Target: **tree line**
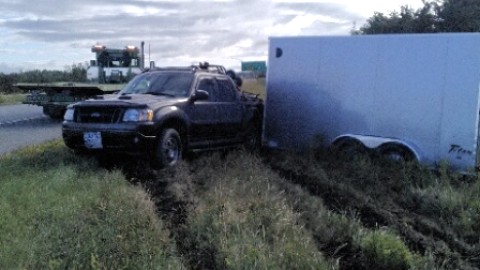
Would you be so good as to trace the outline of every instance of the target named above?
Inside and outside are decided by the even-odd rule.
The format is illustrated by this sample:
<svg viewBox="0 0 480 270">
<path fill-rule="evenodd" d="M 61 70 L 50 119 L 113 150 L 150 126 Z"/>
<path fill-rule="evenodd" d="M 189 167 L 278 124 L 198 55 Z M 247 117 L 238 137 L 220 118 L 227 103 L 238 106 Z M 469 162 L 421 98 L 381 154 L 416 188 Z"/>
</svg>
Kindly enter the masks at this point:
<svg viewBox="0 0 480 270">
<path fill-rule="evenodd" d="M 443 0 L 429 1 L 423 0 L 423 7 L 416 9 L 406 6 L 402 6 L 400 11 L 394 11 L 387 15 L 376 11 L 374 15 L 367 20 L 366 24 L 358 29 L 352 29 L 352 34 L 382 34 L 405 33 L 428 33 L 451 32 L 480 32 L 480 0 Z"/>
<path fill-rule="evenodd" d="M 85 67 L 81 64 L 73 64 L 72 66 L 67 68 L 63 71 L 55 70 L 34 70 L 8 74 L 0 73 L 0 93 L 4 93 L 6 94 L 20 92 L 21 90 L 15 87 L 15 83 L 50 83 L 63 81 L 66 82 L 86 82 L 87 80 L 86 74 L 87 72 Z"/>
</svg>

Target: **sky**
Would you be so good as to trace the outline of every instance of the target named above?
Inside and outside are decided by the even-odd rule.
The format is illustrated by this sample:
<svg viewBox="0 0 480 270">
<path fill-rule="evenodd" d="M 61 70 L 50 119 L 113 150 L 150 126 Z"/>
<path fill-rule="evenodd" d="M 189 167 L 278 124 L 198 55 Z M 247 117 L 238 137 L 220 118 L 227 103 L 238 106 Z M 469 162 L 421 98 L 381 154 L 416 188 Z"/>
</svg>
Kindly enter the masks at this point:
<svg viewBox="0 0 480 270">
<path fill-rule="evenodd" d="M 241 61 L 259 61 L 267 59 L 268 38 L 274 36 L 333 35 L 348 35 L 354 26 L 360 27 L 376 12 L 387 14 L 405 5 L 416 9 L 422 6 L 421 0 L 371 0 L 367 1 L 347 0 L 211 0 L 67 0 L 60 1 L 43 0 L 0 0 L 0 72 L 7 73 L 24 71 L 34 69 L 64 70 L 74 64 L 87 63 L 95 57 L 91 50 L 92 45 L 101 44 L 111 48 L 123 48 L 128 45 L 140 46 L 141 41 L 145 41 L 146 62 L 155 61 L 157 66 L 169 66 L 188 65 L 202 61 L 223 65 L 228 68 L 239 69 Z"/>
</svg>

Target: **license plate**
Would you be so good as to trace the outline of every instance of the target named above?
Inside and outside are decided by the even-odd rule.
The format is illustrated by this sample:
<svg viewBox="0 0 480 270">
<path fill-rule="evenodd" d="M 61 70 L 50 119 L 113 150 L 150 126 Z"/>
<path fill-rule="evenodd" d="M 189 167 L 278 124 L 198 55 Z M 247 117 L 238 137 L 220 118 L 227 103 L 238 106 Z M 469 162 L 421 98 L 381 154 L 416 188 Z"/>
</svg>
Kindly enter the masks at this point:
<svg viewBox="0 0 480 270">
<path fill-rule="evenodd" d="M 83 136 L 84 140 L 85 147 L 91 149 L 99 149 L 103 148 L 101 133 L 99 132 L 85 132 Z"/>
</svg>

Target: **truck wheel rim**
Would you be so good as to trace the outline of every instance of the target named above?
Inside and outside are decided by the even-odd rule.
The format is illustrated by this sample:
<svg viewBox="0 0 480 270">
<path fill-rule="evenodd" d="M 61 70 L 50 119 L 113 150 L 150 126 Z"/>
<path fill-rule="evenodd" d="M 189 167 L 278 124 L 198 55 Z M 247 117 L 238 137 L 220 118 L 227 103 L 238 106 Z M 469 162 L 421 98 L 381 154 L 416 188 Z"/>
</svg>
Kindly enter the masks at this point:
<svg viewBox="0 0 480 270">
<path fill-rule="evenodd" d="M 172 137 L 171 137 L 167 139 L 164 145 L 164 150 L 165 156 L 167 161 L 170 165 L 175 163 L 178 159 L 179 153 L 179 147 L 178 143 L 176 139 Z"/>
</svg>

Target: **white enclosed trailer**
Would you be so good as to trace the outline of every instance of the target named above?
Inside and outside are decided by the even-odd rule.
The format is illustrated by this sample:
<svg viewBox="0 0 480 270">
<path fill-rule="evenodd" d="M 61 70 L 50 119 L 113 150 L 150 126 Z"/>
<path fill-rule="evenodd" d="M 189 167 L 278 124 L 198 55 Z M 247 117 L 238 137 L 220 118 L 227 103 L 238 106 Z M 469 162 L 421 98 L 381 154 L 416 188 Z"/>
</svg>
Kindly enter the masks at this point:
<svg viewBox="0 0 480 270">
<path fill-rule="evenodd" d="M 425 164 L 432 165 L 445 161 L 454 168 L 464 171 L 476 168 L 478 158 L 480 64 L 480 34 L 472 33 L 432 34 L 308 37 L 270 37 L 263 136 L 263 142 L 266 146 L 283 149 L 300 150 L 309 147 L 316 137 L 320 136 L 327 146 L 334 145 L 341 147 L 363 146 L 394 157 L 414 158 Z"/>
</svg>

